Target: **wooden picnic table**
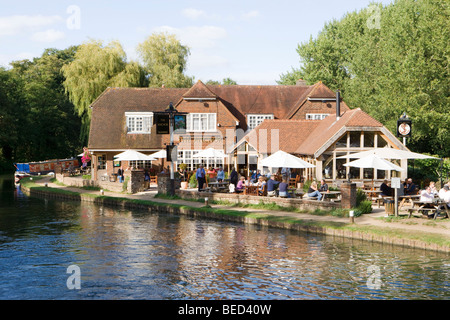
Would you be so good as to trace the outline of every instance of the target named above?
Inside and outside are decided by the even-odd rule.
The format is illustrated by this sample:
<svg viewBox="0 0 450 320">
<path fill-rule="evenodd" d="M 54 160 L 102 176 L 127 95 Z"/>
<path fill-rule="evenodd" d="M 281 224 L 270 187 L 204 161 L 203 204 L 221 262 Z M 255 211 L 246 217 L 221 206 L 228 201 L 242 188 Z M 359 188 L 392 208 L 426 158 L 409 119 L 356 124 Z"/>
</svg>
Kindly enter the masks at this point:
<svg viewBox="0 0 450 320">
<path fill-rule="evenodd" d="M 259 186 L 255 185 L 245 185 L 244 188 L 244 192 L 242 192 L 246 195 L 258 195 L 258 192 Z"/>
<path fill-rule="evenodd" d="M 417 201 L 420 197 L 420 195 L 402 195 L 404 196 L 399 196 L 399 199 L 401 199 L 398 210 L 400 210 L 406 202 L 409 202 L 411 205 L 411 207 L 414 207 L 414 200 Z"/>
<path fill-rule="evenodd" d="M 339 191 L 332 191 L 328 190 L 330 191 L 320 191 L 321 195 L 322 193 L 322 199 L 320 200 L 324 201 L 330 199 L 328 200 L 335 199 L 340 200 L 341 192 Z M 329 197 L 329 196 L 333 196 L 334 197 Z"/>
<path fill-rule="evenodd" d="M 227 188 L 229 184 L 228 182 L 209 182 L 208 185 L 211 189 L 212 192 L 220 192 L 228 190 L 228 188 Z"/>
<path fill-rule="evenodd" d="M 434 217 L 432 218 L 436 219 L 438 210 L 440 210 L 440 208 L 444 208 L 442 212 L 444 212 L 446 216 L 446 218 L 450 218 L 450 213 L 448 208 L 445 202 L 439 199 L 434 200 L 436 201 L 431 202 L 415 201 L 413 200 L 413 207 L 408 209 L 409 215 L 410 218 L 413 212 L 420 212 L 422 213 L 422 217 L 426 217 L 429 218 L 431 213 Z"/>
</svg>

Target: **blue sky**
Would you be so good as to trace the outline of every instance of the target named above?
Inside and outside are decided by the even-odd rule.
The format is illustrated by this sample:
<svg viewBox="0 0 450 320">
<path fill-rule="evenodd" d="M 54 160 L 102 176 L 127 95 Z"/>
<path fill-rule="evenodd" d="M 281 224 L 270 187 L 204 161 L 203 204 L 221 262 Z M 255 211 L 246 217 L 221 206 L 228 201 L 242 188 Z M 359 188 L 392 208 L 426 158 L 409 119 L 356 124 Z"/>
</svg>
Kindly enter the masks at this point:
<svg viewBox="0 0 450 320">
<path fill-rule="evenodd" d="M 138 60 L 135 47 L 153 33 L 164 31 L 175 34 L 182 43 L 190 48 L 191 54 L 188 59 L 186 74 L 202 81 L 219 80 L 229 77 L 241 84 L 275 84 L 281 74 L 299 66 L 299 57 L 296 51 L 298 44 L 316 36 L 325 23 L 333 19 L 340 19 L 345 13 L 364 8 L 374 1 L 368 0 L 307 0 L 262 0 L 218 1 L 190 0 L 140 1 L 136 0 L 120 1 L 111 0 L 69 1 L 10 1 L 0 0 L 0 65 L 7 67 L 10 61 L 40 56 L 45 48 L 64 49 L 71 45 L 80 44 L 90 39 L 103 40 L 105 44 L 113 40 L 118 40 L 126 50 L 128 60 Z M 384 4 L 389 4 L 393 0 L 378 0 Z"/>
</svg>

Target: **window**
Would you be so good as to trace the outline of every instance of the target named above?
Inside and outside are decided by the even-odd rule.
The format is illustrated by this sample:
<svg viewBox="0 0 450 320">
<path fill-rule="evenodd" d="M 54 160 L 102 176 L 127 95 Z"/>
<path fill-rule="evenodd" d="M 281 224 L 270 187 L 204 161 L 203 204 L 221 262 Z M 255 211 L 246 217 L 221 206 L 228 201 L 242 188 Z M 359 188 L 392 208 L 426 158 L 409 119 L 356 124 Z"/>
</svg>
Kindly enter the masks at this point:
<svg viewBox="0 0 450 320">
<path fill-rule="evenodd" d="M 102 170 L 106 169 L 106 155 L 102 154 L 103 155 L 98 155 L 97 159 L 98 161 L 97 168 L 98 170 Z"/>
<path fill-rule="evenodd" d="M 309 113 L 311 114 L 306 114 L 306 119 L 309 120 L 322 120 L 328 116 L 330 114 L 317 114 Z"/>
<path fill-rule="evenodd" d="M 256 127 L 266 119 L 274 119 L 274 118 L 273 114 L 248 114 L 247 117 L 248 129 L 252 130 L 253 129 Z"/>
<path fill-rule="evenodd" d="M 126 117 L 127 133 L 136 134 L 151 134 L 151 128 L 153 124 L 153 112 L 126 112 L 125 115 Z"/>
<path fill-rule="evenodd" d="M 214 157 L 206 158 L 193 158 L 192 156 L 196 154 L 202 150 L 182 150 L 178 151 L 177 169 L 179 169 L 179 164 L 183 163 L 187 165 L 187 170 L 190 171 L 196 170 L 199 164 L 202 163 L 205 168 L 211 167 L 216 168 L 224 165 L 224 158 L 212 158 Z"/>
<path fill-rule="evenodd" d="M 216 130 L 216 114 L 214 113 L 191 113 L 187 115 L 187 131 L 190 132 L 215 132 Z"/>
<path fill-rule="evenodd" d="M 130 162 L 130 166 L 134 168 L 141 169 L 150 169 L 151 167 L 151 161 L 145 160 L 133 160 L 131 161 Z"/>
</svg>

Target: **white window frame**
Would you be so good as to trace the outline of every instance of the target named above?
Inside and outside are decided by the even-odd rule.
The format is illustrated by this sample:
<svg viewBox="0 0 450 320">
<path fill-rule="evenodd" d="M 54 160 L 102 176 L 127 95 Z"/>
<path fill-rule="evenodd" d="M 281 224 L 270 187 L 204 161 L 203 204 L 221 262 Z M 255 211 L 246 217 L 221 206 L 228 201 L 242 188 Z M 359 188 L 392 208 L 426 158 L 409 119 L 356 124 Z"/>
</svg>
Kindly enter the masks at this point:
<svg viewBox="0 0 450 320">
<path fill-rule="evenodd" d="M 187 126 L 187 132 L 216 132 L 217 130 L 217 114 L 215 113 L 189 113 L 186 118 Z M 194 121 L 198 119 L 198 128 L 194 128 Z"/>
<path fill-rule="evenodd" d="M 274 119 L 274 115 L 272 114 L 248 114 L 247 117 L 247 121 L 248 129 L 252 130 L 265 120 L 268 119 Z"/>
<path fill-rule="evenodd" d="M 322 120 L 326 118 L 326 117 L 330 115 L 328 114 L 319 114 L 314 113 L 310 113 L 306 114 L 306 120 Z"/>
<path fill-rule="evenodd" d="M 151 129 L 153 125 L 153 112 L 125 112 L 126 122 L 126 129 L 128 134 L 151 134 Z"/>
</svg>

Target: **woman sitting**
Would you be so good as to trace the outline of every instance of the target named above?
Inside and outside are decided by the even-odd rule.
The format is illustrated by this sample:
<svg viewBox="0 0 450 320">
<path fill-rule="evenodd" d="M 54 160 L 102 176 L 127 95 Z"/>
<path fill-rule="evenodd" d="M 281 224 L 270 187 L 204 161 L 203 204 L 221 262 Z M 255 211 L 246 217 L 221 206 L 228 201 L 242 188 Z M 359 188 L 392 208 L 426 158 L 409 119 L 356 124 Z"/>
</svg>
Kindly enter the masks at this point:
<svg viewBox="0 0 450 320">
<path fill-rule="evenodd" d="M 243 176 L 241 176 L 239 181 L 238 182 L 236 187 L 235 190 L 238 193 L 243 192 L 245 187 L 245 177 Z"/>
</svg>

